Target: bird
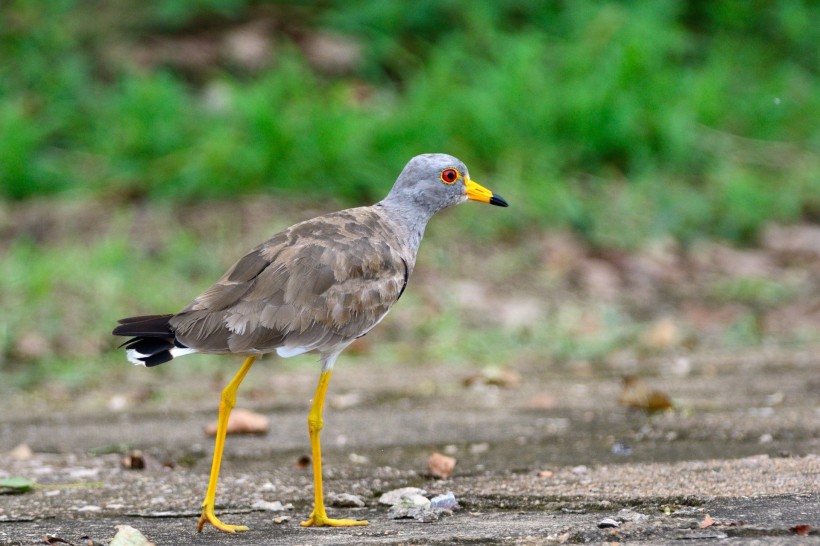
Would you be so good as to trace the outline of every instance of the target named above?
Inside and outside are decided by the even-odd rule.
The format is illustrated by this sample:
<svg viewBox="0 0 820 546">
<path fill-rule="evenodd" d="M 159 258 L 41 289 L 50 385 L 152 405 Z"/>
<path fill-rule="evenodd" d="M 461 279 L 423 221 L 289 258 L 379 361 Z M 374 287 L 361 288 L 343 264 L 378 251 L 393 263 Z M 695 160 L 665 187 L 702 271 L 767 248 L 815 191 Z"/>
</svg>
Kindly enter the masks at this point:
<svg viewBox="0 0 820 546">
<path fill-rule="evenodd" d="M 286 358 L 310 352 L 318 353 L 321 364 L 319 380 L 308 416 L 308 425 L 314 486 L 313 510 L 301 526 L 342 527 L 369 524 L 364 520 L 329 518 L 324 504 L 320 436 L 323 425 L 323 406 L 335 362 L 342 351 L 381 322 L 402 295 L 415 266 L 417 253 L 428 221 L 436 212 L 470 200 L 507 208 L 509 203 L 471 178 L 465 163 L 449 154 L 436 153 L 414 156 L 403 168 L 387 196 L 376 204 L 333 212 L 295 224 L 255 247 L 233 264 L 222 277 L 176 314 L 145 315 L 120 319 L 112 334 L 132 338 L 123 343 L 128 361 L 150 368 L 194 353 L 237 355 L 245 358 L 241 367 L 221 393 L 214 450 L 209 480 L 197 528 L 201 532 L 206 523 L 225 533 L 247 532 L 248 526 L 223 523 L 215 514 L 216 490 L 230 412 L 236 402 L 238 388 L 257 358 L 270 353 Z"/>
</svg>

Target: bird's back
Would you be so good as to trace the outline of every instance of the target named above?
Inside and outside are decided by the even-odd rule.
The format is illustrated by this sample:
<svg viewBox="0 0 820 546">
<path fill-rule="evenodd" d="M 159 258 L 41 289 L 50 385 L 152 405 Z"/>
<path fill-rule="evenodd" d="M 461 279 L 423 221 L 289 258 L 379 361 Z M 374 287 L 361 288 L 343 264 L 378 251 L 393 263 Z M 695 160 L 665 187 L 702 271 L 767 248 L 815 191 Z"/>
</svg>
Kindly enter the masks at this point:
<svg viewBox="0 0 820 546">
<path fill-rule="evenodd" d="M 261 354 L 278 350 L 279 354 L 287 356 L 313 350 L 336 352 L 371 329 L 400 297 L 414 264 L 416 250 L 404 244 L 399 227 L 377 205 L 339 211 L 296 224 L 256 247 L 238 261 L 214 284 L 169 321 L 178 342 L 199 352 L 220 353 Z"/>
</svg>

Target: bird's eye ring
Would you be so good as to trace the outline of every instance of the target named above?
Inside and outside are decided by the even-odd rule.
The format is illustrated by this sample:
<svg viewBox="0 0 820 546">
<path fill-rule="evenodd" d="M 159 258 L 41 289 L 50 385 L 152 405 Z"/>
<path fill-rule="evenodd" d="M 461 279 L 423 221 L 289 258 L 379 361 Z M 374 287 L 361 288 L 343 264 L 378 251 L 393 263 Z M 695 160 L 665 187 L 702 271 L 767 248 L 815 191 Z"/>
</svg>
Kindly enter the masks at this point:
<svg viewBox="0 0 820 546">
<path fill-rule="evenodd" d="M 442 171 L 440 175 L 441 180 L 446 184 L 450 185 L 456 182 L 461 176 L 458 170 L 454 168 L 447 168 Z"/>
</svg>

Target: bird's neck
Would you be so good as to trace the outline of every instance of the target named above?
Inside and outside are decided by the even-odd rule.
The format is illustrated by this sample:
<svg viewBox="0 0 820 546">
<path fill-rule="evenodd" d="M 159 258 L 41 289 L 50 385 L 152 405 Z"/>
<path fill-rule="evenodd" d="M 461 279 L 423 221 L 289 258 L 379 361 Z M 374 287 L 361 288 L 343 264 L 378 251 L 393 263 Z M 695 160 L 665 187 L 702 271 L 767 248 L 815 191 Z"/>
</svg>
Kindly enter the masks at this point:
<svg viewBox="0 0 820 546">
<path fill-rule="evenodd" d="M 376 208 L 391 221 L 397 231 L 402 232 L 401 237 L 406 241 L 408 246 L 412 250 L 413 256 L 417 252 L 424 233 L 425 228 L 433 213 L 420 210 L 410 204 L 393 200 L 389 197 L 376 204 Z"/>
</svg>

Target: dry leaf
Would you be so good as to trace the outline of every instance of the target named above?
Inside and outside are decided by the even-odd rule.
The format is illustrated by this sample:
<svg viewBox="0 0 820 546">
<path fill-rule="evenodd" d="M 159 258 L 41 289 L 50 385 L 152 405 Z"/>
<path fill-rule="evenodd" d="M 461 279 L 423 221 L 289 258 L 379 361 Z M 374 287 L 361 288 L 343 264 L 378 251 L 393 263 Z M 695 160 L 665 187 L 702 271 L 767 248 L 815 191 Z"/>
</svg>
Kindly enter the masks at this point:
<svg viewBox="0 0 820 546">
<path fill-rule="evenodd" d="M 793 533 L 800 536 L 808 536 L 812 529 L 812 526 L 807 524 L 799 524 L 788 529 Z"/>
<path fill-rule="evenodd" d="M 37 486 L 36 482 L 27 478 L 20 476 L 13 476 L 6 478 L 0 478 L 0 494 L 18 494 L 30 491 Z"/>
<path fill-rule="evenodd" d="M 699 527 L 702 529 L 708 528 L 716 523 L 714 521 L 709 514 L 706 514 L 703 520 L 703 521 L 700 522 Z"/>
<path fill-rule="evenodd" d="M 661 391 L 653 390 L 641 379 L 637 376 L 633 375 L 623 377 L 623 390 L 619 400 L 620 404 L 629 408 L 638 409 L 651 413 L 667 410 L 672 408 L 672 404 L 670 399 L 667 394 Z"/>
<path fill-rule="evenodd" d="M 228 420 L 227 429 L 227 434 L 266 434 L 269 428 L 269 418 L 264 415 L 240 408 L 237 408 L 232 411 Z M 205 428 L 206 435 L 215 436 L 217 428 L 217 422 L 213 422 Z"/>
<path fill-rule="evenodd" d="M 145 469 L 146 465 L 145 458 L 143 454 L 140 450 L 133 450 L 125 455 L 121 461 L 121 466 L 126 469 L 135 470 L 140 470 Z"/>
<path fill-rule="evenodd" d="M 148 541 L 146 537 L 138 530 L 128 525 L 118 525 L 114 528 L 118 529 L 118 530 L 114 538 L 108 546 L 157 546 L 152 542 Z"/>
<path fill-rule="evenodd" d="M 146 470 L 156 471 L 165 468 L 172 468 L 176 465 L 171 461 L 162 462 L 155 457 L 138 449 L 133 449 L 126 454 L 121 460 L 121 466 L 126 469 L 133 470 Z"/>
<path fill-rule="evenodd" d="M 300 470 L 303 470 L 311 466 L 311 460 L 310 456 L 306 455 L 302 455 L 296 460 L 295 467 Z"/>
<path fill-rule="evenodd" d="M 432 453 L 428 459 L 428 469 L 433 476 L 438 478 L 445 479 L 449 478 L 451 476 L 457 461 L 455 458 L 439 453 Z"/>
</svg>

